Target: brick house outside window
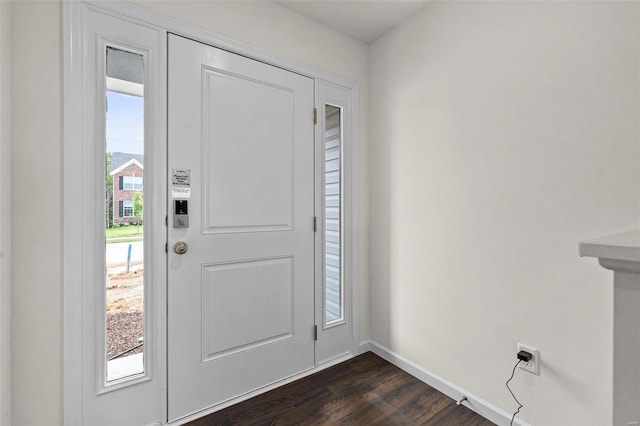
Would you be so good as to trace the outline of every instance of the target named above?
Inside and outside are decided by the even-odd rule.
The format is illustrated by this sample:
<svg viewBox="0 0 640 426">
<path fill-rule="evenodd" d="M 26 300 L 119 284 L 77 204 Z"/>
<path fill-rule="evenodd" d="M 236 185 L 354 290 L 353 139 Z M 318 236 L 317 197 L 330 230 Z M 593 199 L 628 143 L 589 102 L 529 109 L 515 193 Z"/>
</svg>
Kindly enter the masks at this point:
<svg viewBox="0 0 640 426">
<path fill-rule="evenodd" d="M 138 154 L 115 152 L 112 155 L 111 170 L 110 175 L 113 176 L 113 224 L 132 223 L 136 223 L 133 200 L 136 192 L 143 192 L 143 156 Z"/>
</svg>

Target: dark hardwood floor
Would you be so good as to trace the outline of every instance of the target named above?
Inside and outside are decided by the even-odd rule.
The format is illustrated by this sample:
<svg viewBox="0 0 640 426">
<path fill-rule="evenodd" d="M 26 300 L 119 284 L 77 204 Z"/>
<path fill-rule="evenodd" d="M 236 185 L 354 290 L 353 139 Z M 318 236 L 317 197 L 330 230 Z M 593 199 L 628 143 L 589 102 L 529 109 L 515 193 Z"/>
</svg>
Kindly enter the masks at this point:
<svg viewBox="0 0 640 426">
<path fill-rule="evenodd" d="M 485 426 L 494 424 L 463 406 L 457 406 L 453 400 L 372 353 L 368 352 L 352 359 L 282 387 L 188 423 L 189 426 L 231 425 L 420 425 Z"/>
</svg>

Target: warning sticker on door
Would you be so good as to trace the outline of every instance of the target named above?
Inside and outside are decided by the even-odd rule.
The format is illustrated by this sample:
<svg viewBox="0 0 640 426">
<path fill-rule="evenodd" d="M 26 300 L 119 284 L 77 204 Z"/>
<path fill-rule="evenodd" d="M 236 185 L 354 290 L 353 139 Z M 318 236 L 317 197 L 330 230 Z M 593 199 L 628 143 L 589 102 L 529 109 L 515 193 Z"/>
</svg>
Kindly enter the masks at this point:
<svg viewBox="0 0 640 426">
<path fill-rule="evenodd" d="M 173 169 L 173 177 L 172 181 L 173 185 L 189 186 L 190 184 L 190 169 Z"/>
<path fill-rule="evenodd" d="M 181 199 L 190 198 L 190 169 L 173 169 L 172 174 L 172 198 L 177 199 L 175 198 Z"/>
</svg>

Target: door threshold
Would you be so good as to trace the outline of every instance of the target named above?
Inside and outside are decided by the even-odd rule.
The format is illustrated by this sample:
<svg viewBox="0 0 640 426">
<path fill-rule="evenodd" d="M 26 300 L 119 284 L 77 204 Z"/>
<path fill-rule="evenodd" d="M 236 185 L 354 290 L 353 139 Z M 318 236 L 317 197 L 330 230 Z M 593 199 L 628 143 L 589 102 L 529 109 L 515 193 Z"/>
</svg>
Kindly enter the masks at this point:
<svg viewBox="0 0 640 426">
<path fill-rule="evenodd" d="M 184 417 L 166 423 L 172 426 L 182 425 L 198 419 L 236 404 L 247 400 L 288 384 L 316 373 L 340 363 L 348 360 L 354 357 L 354 353 L 348 353 L 331 359 L 314 367 L 273 383 L 210 407 Z"/>
</svg>

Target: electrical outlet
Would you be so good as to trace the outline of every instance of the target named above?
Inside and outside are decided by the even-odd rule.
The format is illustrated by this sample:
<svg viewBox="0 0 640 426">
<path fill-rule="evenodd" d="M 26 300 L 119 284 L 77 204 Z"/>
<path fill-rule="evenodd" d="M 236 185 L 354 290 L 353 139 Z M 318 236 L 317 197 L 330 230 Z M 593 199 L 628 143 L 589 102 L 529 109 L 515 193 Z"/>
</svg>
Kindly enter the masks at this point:
<svg viewBox="0 0 640 426">
<path fill-rule="evenodd" d="M 527 364 L 523 361 L 518 364 L 520 368 L 536 375 L 540 375 L 539 366 L 539 350 L 519 343 L 517 348 L 517 352 L 522 351 L 526 351 L 532 354 L 532 358 Z"/>
</svg>

